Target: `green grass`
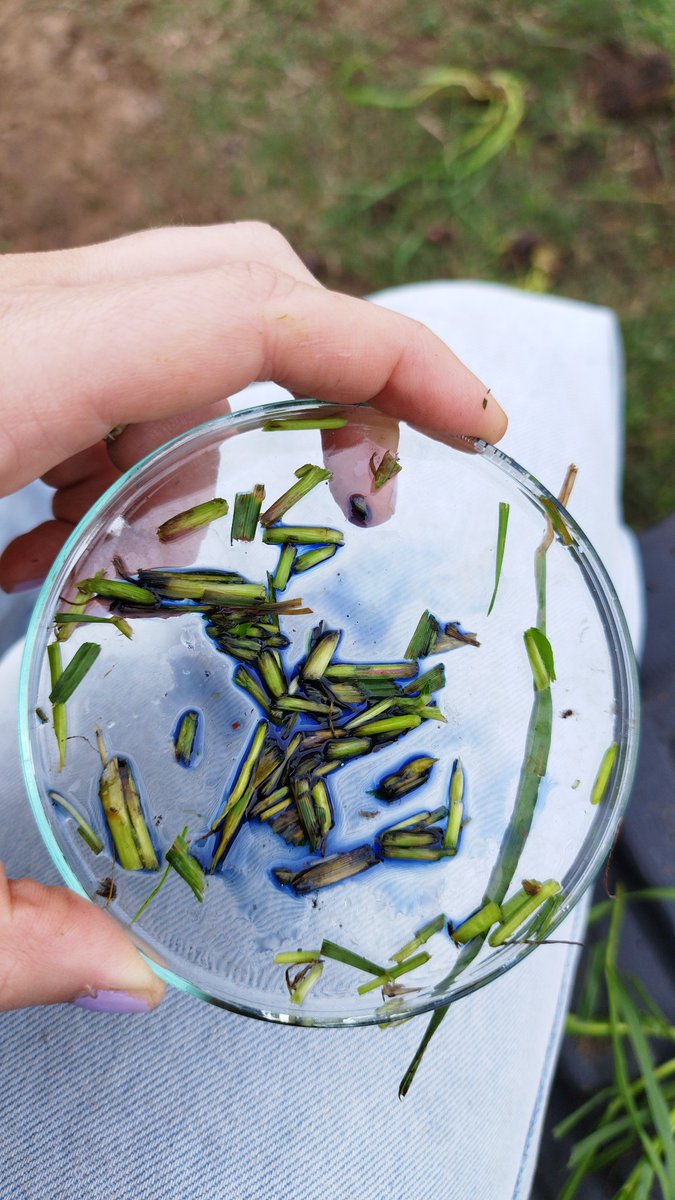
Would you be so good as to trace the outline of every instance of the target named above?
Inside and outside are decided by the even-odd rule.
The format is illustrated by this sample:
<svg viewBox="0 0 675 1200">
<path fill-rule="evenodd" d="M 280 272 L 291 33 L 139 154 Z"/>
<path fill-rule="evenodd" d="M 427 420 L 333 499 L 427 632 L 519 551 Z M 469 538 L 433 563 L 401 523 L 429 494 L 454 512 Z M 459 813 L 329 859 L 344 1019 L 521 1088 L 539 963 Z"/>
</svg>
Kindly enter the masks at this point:
<svg viewBox="0 0 675 1200">
<path fill-rule="evenodd" d="M 156 126 L 127 146 L 126 165 L 144 180 L 148 221 L 207 221 L 257 217 L 278 225 L 327 285 L 363 293 L 400 282 L 439 277 L 488 279 L 613 306 L 620 316 L 626 341 L 628 409 L 625 501 L 628 519 L 636 526 L 650 524 L 675 508 L 675 393 L 672 385 L 673 239 L 673 100 L 626 120 L 603 117 L 593 97 L 605 43 L 614 38 L 636 53 L 660 49 L 675 56 L 675 12 L 668 0 L 605 0 L 504 3 L 383 0 L 375 6 L 362 0 L 193 0 L 191 4 L 116 1 L 90 6 L 79 0 L 82 21 L 120 52 L 143 57 L 163 101 L 163 116 Z M 486 164 L 467 174 L 467 144 L 483 144 L 486 107 L 455 87 L 404 108 L 359 104 L 357 87 L 366 86 L 404 96 L 429 69 L 469 69 L 484 82 L 505 71 L 524 102 L 524 120 Z"/>
</svg>

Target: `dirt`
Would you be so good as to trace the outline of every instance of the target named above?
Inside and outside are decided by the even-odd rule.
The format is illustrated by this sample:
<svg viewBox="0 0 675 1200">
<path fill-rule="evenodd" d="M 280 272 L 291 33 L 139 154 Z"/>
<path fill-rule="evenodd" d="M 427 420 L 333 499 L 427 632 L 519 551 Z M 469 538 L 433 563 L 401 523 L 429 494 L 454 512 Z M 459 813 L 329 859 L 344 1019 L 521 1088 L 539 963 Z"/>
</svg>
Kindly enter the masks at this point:
<svg viewBox="0 0 675 1200">
<path fill-rule="evenodd" d="M 148 63 L 127 48 L 123 50 L 101 40 L 68 11 L 26 12 L 23 4 L 0 0 L 0 197 L 0 244 L 4 250 L 45 249 L 105 238 L 143 224 L 146 219 L 148 178 L 131 173 L 126 166 L 127 149 L 134 139 L 147 137 L 162 115 L 162 100 L 154 74 Z"/>
</svg>

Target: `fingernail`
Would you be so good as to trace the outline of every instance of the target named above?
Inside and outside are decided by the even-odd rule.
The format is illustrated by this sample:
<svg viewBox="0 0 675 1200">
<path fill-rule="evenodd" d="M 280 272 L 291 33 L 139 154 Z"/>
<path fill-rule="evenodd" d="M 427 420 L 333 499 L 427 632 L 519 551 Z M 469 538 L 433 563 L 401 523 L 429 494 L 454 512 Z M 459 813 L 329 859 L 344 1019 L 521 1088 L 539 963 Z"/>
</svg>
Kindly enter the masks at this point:
<svg viewBox="0 0 675 1200">
<path fill-rule="evenodd" d="M 127 992 L 122 990 L 104 989 L 91 989 L 71 1002 L 76 1006 L 90 1011 L 121 1014 L 139 1013 L 151 1011 L 152 1006 L 146 997 L 138 993 Z"/>
<path fill-rule="evenodd" d="M 482 408 L 486 415 L 491 421 L 493 428 L 491 432 L 491 440 L 496 441 L 500 440 L 506 432 L 508 425 L 508 416 L 493 395 L 489 388 L 482 399 Z"/>
</svg>

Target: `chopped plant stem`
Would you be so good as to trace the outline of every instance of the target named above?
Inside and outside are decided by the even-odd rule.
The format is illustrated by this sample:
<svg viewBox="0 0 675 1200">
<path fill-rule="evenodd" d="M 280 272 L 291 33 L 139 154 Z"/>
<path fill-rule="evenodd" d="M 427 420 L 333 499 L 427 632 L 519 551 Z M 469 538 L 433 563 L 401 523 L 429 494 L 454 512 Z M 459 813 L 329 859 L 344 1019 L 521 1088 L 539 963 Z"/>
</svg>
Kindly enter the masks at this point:
<svg viewBox="0 0 675 1200">
<path fill-rule="evenodd" d="M 157 870 L 159 866 L 154 847 L 152 843 L 142 809 L 138 788 L 129 761 L 123 758 L 117 758 L 118 771 L 131 826 L 136 843 L 142 867 L 151 870 Z"/>
<path fill-rule="evenodd" d="M 434 765 L 438 759 L 428 756 L 419 756 L 408 761 L 396 772 L 382 778 L 372 793 L 378 799 L 388 802 L 398 799 L 425 784 L 428 780 Z"/>
<path fill-rule="evenodd" d="M 276 707 L 282 711 L 308 713 L 306 714 L 321 716 L 325 715 L 330 716 L 334 711 L 333 706 L 321 702 L 317 702 L 291 696 L 281 696 L 276 702 Z"/>
<path fill-rule="evenodd" d="M 549 640 L 543 632 L 537 627 L 533 627 L 524 632 L 524 639 L 533 675 L 534 684 L 537 691 L 542 691 L 550 687 L 551 682 L 556 679 L 553 654 Z"/>
<path fill-rule="evenodd" d="M 417 674 L 417 664 L 407 661 L 395 663 L 346 663 L 330 664 L 325 673 L 328 680 L 346 681 L 361 680 L 381 680 L 410 678 Z"/>
<path fill-rule="evenodd" d="M 618 743 L 613 742 L 607 750 L 604 755 L 593 786 L 591 796 L 591 804 L 596 805 L 601 803 L 606 793 L 612 774 L 618 753 L 619 748 Z"/>
<path fill-rule="evenodd" d="M 229 802 L 219 826 L 220 830 L 220 839 L 212 860 L 210 868 L 212 874 L 226 854 L 241 826 L 253 791 L 248 789 L 234 804 Z"/>
<path fill-rule="evenodd" d="M 510 921 L 511 917 L 517 912 L 530 895 L 538 893 L 530 891 L 526 891 L 522 886 L 516 893 L 501 905 L 502 914 L 501 918 L 503 922 Z M 537 881 L 530 881 L 531 886 Z M 537 883 L 539 889 L 542 885 Z"/>
<path fill-rule="evenodd" d="M 541 502 L 547 514 L 549 520 L 554 530 L 558 535 L 566 546 L 570 546 L 575 544 L 574 538 L 569 530 L 557 503 L 546 498 L 542 498 Z"/>
<path fill-rule="evenodd" d="M 430 958 L 430 953 L 423 951 L 394 968 L 387 970 L 377 977 L 359 986 L 357 994 L 362 995 L 378 988 L 383 987 L 389 982 L 394 980 L 414 970 L 428 962 Z"/>
<path fill-rule="evenodd" d="M 561 886 L 559 882 L 552 880 L 547 880 L 536 893 L 527 895 L 525 900 L 521 904 L 508 918 L 501 923 L 497 931 L 489 939 L 490 946 L 495 947 L 503 945 L 516 931 L 536 910 L 547 899 L 555 895 L 561 891 Z"/>
<path fill-rule="evenodd" d="M 438 663 L 409 683 L 403 689 L 405 694 L 417 694 L 423 692 L 431 694 L 445 687 L 446 680 L 444 664 Z"/>
<path fill-rule="evenodd" d="M 429 610 L 425 610 L 420 618 L 417 626 L 411 638 L 405 654 L 405 659 L 418 659 L 426 657 L 430 654 L 432 648 L 440 631 L 440 627 L 435 617 L 433 617 Z"/>
<path fill-rule="evenodd" d="M 265 497 L 265 490 L 262 485 L 256 484 L 250 493 L 238 493 L 235 498 L 231 530 L 231 541 L 252 541 L 255 536 L 262 504 Z"/>
<path fill-rule="evenodd" d="M 271 705 L 269 696 L 262 686 L 254 677 L 246 667 L 240 666 L 234 672 L 234 682 L 240 687 L 247 691 L 266 713 L 268 716 L 271 711 Z"/>
<path fill-rule="evenodd" d="M 344 544 L 344 536 L 342 532 L 331 528 L 310 526 L 286 526 L 280 525 L 265 529 L 263 536 L 263 543 L 270 545 L 290 544 L 295 545 L 321 545 L 334 544 L 340 546 Z"/>
<path fill-rule="evenodd" d="M 324 468 L 308 464 L 295 472 L 299 480 L 294 484 L 274 503 L 260 516 L 260 523 L 265 527 L 273 525 L 281 519 L 287 511 L 319 484 L 332 478 L 332 472 Z"/>
<path fill-rule="evenodd" d="M 348 721 L 343 727 L 346 730 L 352 731 L 371 721 L 380 716 L 396 704 L 396 697 L 382 699 L 357 716 Z"/>
<path fill-rule="evenodd" d="M 332 806 L 328 790 L 323 780 L 319 779 L 314 784 L 311 789 L 311 795 L 319 827 L 321 838 L 325 839 L 333 826 L 334 821 Z"/>
<path fill-rule="evenodd" d="M 441 831 L 435 827 L 426 829 L 407 829 L 395 831 L 388 830 L 379 835 L 379 842 L 384 846 L 393 845 L 403 847 L 429 846 L 441 844 Z"/>
<path fill-rule="evenodd" d="M 301 895 L 342 881 L 378 864 L 380 860 L 370 845 L 366 844 L 352 850 L 331 856 L 311 863 L 297 871 L 279 868 L 272 871 L 278 882 Z"/>
<path fill-rule="evenodd" d="M 378 490 L 403 469 L 397 457 L 388 448 L 383 454 L 379 463 L 376 463 L 376 454 L 371 455 L 369 465 L 373 477 L 375 489 Z"/>
<path fill-rule="evenodd" d="M 194 752 L 200 714 L 195 710 L 187 710 L 181 717 L 174 738 L 174 753 L 177 762 L 186 767 L 190 767 Z"/>
<path fill-rule="evenodd" d="M 287 682 L 277 656 L 271 650 L 264 650 L 258 655 L 257 666 L 264 683 L 271 696 L 275 699 L 283 697 L 287 689 Z"/>
<path fill-rule="evenodd" d="M 340 760 L 358 757 L 369 752 L 372 745 L 371 739 L 367 737 L 360 737 L 356 738 L 346 738 L 341 741 L 332 741 L 327 744 L 325 752 L 326 758 L 332 760 Z"/>
<path fill-rule="evenodd" d="M 323 972 L 323 962 L 318 962 L 301 972 L 301 979 L 293 981 L 291 996 L 292 1002 L 298 1005 L 302 1004 L 310 991 L 319 981 Z"/>
<path fill-rule="evenodd" d="M 497 595 L 502 569 L 510 510 L 510 505 L 506 502 L 500 502 L 499 511 L 496 561 L 495 564 L 495 578 L 493 591 L 487 612 L 488 617 L 493 609 Z"/>
<path fill-rule="evenodd" d="M 74 819 L 79 834 L 94 854 L 98 855 L 104 848 L 103 843 L 92 827 L 72 803 L 60 793 L 51 789 L 48 794 L 53 803 L 62 808 Z"/>
<path fill-rule="evenodd" d="M 578 473 L 578 468 L 573 464 L 569 464 L 562 487 L 557 498 L 560 505 L 565 508 L 568 506 L 569 501 Z M 540 547 L 540 552 L 544 555 L 553 541 L 555 529 L 550 519 L 550 501 L 545 505 L 548 518 L 546 533 Z"/>
<path fill-rule="evenodd" d="M 293 796 L 300 821 L 307 835 L 311 849 L 316 852 L 321 840 L 321 830 L 310 790 L 309 781 L 305 778 L 294 778 L 292 782 Z"/>
<path fill-rule="evenodd" d="M 292 574 L 295 575 L 302 573 L 333 557 L 337 551 L 339 545 L 335 544 L 331 544 L 306 551 L 300 554 L 296 554 L 292 568 Z"/>
<path fill-rule="evenodd" d="M 337 649 L 342 635 L 340 630 L 325 633 L 317 639 L 308 655 L 302 668 L 302 675 L 305 680 L 317 680 L 323 678 Z"/>
<path fill-rule="evenodd" d="M 347 417 L 317 417 L 315 418 L 282 418 L 271 420 L 263 425 L 263 431 L 295 431 L 316 430 L 335 429 L 344 427 L 348 422 Z"/>
<path fill-rule="evenodd" d="M 295 965 L 318 962 L 321 951 L 311 951 L 297 950 L 299 951 L 280 952 L 275 955 L 274 960 L 275 965 Z"/>
<path fill-rule="evenodd" d="M 438 621 L 429 611 L 425 610 L 412 637 L 405 655 L 406 659 L 421 658 L 450 651 L 464 645 L 473 645 L 477 648 L 480 644 L 474 633 L 463 630 L 457 622 L 449 622 L 442 627 Z"/>
<path fill-rule="evenodd" d="M 205 526 L 226 515 L 229 509 L 228 502 L 222 498 L 216 498 L 196 505 L 175 515 L 164 522 L 157 529 L 157 536 L 161 542 L 171 541 L 194 530 Z"/>
<path fill-rule="evenodd" d="M 78 590 L 85 595 L 128 602 L 135 605 L 146 606 L 155 608 L 158 604 L 157 597 L 148 588 L 124 581 L 108 579 L 102 576 L 96 576 L 92 578 L 79 581 L 76 586 Z"/>
<path fill-rule="evenodd" d="M 140 870 L 143 866 L 130 817 L 120 775 L 118 758 L 114 757 L 104 765 L 99 782 L 99 795 L 119 863 L 125 870 Z"/>
<path fill-rule="evenodd" d="M 228 813 L 238 805 L 242 797 L 247 792 L 253 773 L 257 766 L 269 728 L 267 721 L 259 721 L 249 747 L 240 765 L 234 785 L 229 795 L 225 806 L 221 813 L 212 824 L 211 830 L 215 832 L 224 822 Z"/>
<path fill-rule="evenodd" d="M 448 810 L 446 807 L 442 806 L 432 811 L 425 811 L 413 815 L 400 821 L 395 824 L 388 827 L 390 831 L 408 828 L 423 827 L 434 823 L 435 821 L 440 820 L 447 816 Z"/>
<path fill-rule="evenodd" d="M 187 839 L 188 829 L 186 825 L 181 834 L 177 836 L 172 845 L 166 852 L 166 859 L 169 864 L 188 885 L 199 902 L 203 902 L 205 885 L 205 875 L 200 863 L 189 852 L 189 843 Z"/>
<path fill-rule="evenodd" d="M 257 816 L 262 823 L 271 820 L 280 813 L 285 811 L 294 801 L 288 789 L 280 789 L 285 793 L 284 797 L 279 799 L 258 811 L 251 813 L 251 816 Z"/>
<path fill-rule="evenodd" d="M 439 932 L 444 928 L 446 921 L 446 916 L 442 913 L 435 918 L 427 923 L 414 933 L 414 937 L 399 950 L 390 956 L 391 960 L 400 963 L 409 958 L 420 946 L 424 944 L 435 934 Z"/>
<path fill-rule="evenodd" d="M 85 624 L 106 624 L 115 626 L 119 632 L 129 639 L 134 635 L 130 625 L 123 617 L 104 617 L 74 612 L 57 612 L 54 618 L 54 623 L 57 629 L 57 637 L 59 641 L 65 641 L 65 637 L 61 635 L 61 631 L 64 626 L 73 626 Z"/>
<path fill-rule="evenodd" d="M 297 548 L 290 544 L 287 544 L 282 546 L 278 562 L 272 579 L 273 587 L 279 591 L 283 591 L 288 584 L 292 570 L 297 554 Z"/>
<path fill-rule="evenodd" d="M 85 642 L 78 649 L 66 668 L 60 673 L 56 682 L 52 687 L 49 699 L 53 706 L 64 705 L 70 698 L 100 654 L 101 646 L 96 643 Z"/>
<path fill-rule="evenodd" d="M 205 585 L 200 598 L 204 600 L 207 604 L 243 607 L 251 605 L 256 606 L 260 604 L 261 609 L 265 609 L 266 590 L 264 584 L 228 583 L 211 582 Z"/>
<path fill-rule="evenodd" d="M 446 852 L 440 847 L 413 846 L 409 847 L 384 843 L 381 848 L 382 858 L 391 859 L 398 859 L 416 861 L 428 861 L 437 862 L 445 856 Z"/>
<path fill-rule="evenodd" d="M 486 933 L 491 927 L 501 919 L 501 910 L 499 904 L 490 901 L 479 910 L 457 927 L 452 929 L 451 934 L 452 940 L 458 944 L 463 944 L 482 934 Z"/>
<path fill-rule="evenodd" d="M 412 713 L 412 715 L 394 716 L 377 720 L 371 720 L 361 725 L 361 733 L 365 738 L 382 734 L 397 734 L 408 731 L 420 725 L 422 720 L 421 716 Z"/>
<path fill-rule="evenodd" d="M 52 703 L 52 720 L 59 753 L 59 772 L 63 769 L 66 761 L 67 739 L 67 712 L 65 704 L 61 703 L 56 704 Z M 47 645 L 47 652 L 52 690 L 56 688 L 62 674 L 62 662 L 61 647 L 58 642 L 53 642 Z"/>
<path fill-rule="evenodd" d="M 339 961 L 371 975 L 380 976 L 386 972 L 386 968 L 375 963 L 354 952 L 327 939 L 324 939 L 321 946 L 321 956 Z"/>
<path fill-rule="evenodd" d="M 443 841 L 444 848 L 452 853 L 456 854 L 464 816 L 464 806 L 463 802 L 464 790 L 464 773 L 461 761 L 458 757 L 454 762 L 452 770 L 449 792 L 450 799 L 448 820 Z"/>
</svg>

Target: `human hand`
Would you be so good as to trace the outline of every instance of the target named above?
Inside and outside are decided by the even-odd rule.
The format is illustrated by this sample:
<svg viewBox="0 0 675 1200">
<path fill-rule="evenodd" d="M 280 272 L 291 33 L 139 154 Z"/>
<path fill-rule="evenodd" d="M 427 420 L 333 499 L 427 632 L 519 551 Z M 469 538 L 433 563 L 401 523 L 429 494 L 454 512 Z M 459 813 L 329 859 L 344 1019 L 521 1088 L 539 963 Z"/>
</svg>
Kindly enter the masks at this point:
<svg viewBox="0 0 675 1200">
<path fill-rule="evenodd" d="M 403 418 L 438 435 L 471 434 L 496 442 L 505 432 L 507 418 L 482 383 L 426 327 L 383 308 L 323 289 L 277 231 L 254 222 L 224 226 L 154 230 L 97 246 L 44 254 L 6 256 L 0 262 L 0 297 L 5 315 L 0 330 L 0 494 L 7 494 L 40 475 L 54 489 L 54 520 L 14 541 L 0 558 L 0 582 L 8 591 L 40 580 L 77 520 L 118 474 L 165 440 L 228 409 L 225 398 L 256 380 L 273 380 L 295 393 L 344 404 L 369 401 L 391 418 Z M 29 881 L 7 881 L 0 866 L 0 1009 L 71 1000 L 102 1011 L 144 1011 L 160 1001 L 164 987 L 119 928 L 104 912 L 64 889 L 47 889 Z M 350 449 L 338 440 L 323 450 L 338 463 Z M 116 441 L 103 440 L 111 428 L 126 426 Z"/>
<path fill-rule="evenodd" d="M 279 232 L 255 221 L 222 226 L 152 230 L 96 246 L 48 253 L 8 255 L 0 260 L 0 300 L 5 314 L 0 329 L 0 496 L 40 476 L 54 489 L 54 520 L 14 541 L 0 559 L 0 585 L 9 591 L 40 582 L 76 522 L 114 479 L 146 453 L 178 433 L 228 410 L 225 398 L 253 381 L 271 379 L 297 394 L 345 403 L 370 401 L 384 412 L 442 434 L 474 434 L 496 442 L 506 430 L 506 417 L 492 396 L 484 409 L 487 388 L 425 326 L 372 304 L 328 291 L 317 283 Z M 112 444 L 103 440 L 111 428 L 127 426 Z"/>
</svg>

